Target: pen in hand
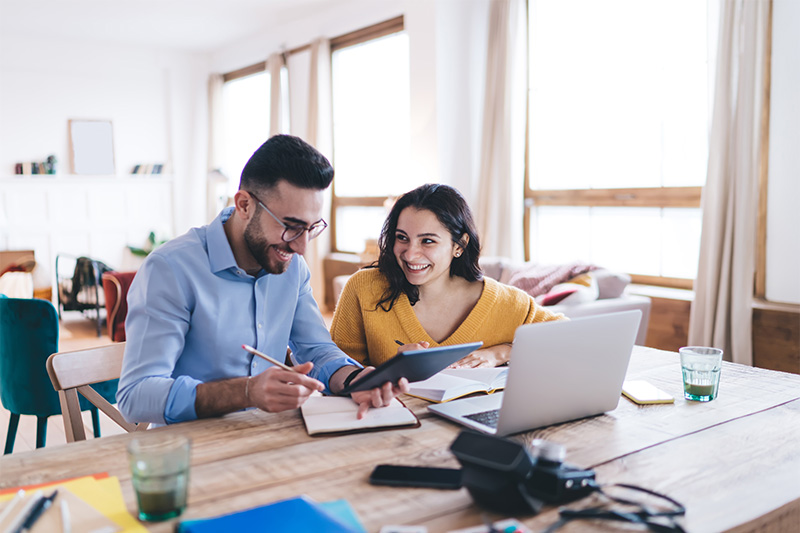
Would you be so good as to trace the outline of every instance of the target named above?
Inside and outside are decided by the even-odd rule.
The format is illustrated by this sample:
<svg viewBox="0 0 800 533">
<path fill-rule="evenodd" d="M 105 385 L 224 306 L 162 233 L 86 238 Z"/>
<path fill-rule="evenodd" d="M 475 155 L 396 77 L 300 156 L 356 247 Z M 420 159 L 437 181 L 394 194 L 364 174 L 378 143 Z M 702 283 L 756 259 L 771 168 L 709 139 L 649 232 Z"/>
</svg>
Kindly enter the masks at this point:
<svg viewBox="0 0 800 533">
<path fill-rule="evenodd" d="M 242 348 L 249 352 L 262 358 L 276 366 L 287 371 L 296 372 L 296 370 L 273 358 L 263 353 L 248 345 L 243 344 Z"/>
<path fill-rule="evenodd" d="M 400 346 L 402 346 L 405 344 L 399 340 L 395 340 L 394 342 Z"/>
</svg>

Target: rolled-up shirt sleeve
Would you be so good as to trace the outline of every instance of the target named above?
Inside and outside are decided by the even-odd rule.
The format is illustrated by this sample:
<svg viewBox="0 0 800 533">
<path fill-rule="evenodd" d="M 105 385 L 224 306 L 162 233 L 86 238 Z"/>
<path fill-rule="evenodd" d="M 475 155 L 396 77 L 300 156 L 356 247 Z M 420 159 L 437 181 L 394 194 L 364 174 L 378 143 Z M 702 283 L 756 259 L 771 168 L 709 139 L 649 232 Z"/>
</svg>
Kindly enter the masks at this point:
<svg viewBox="0 0 800 533">
<path fill-rule="evenodd" d="M 183 351 L 186 334 L 190 327 L 191 313 L 190 295 L 175 274 L 166 259 L 157 253 L 152 253 L 137 273 L 128 295 L 128 312 L 125 325 L 127 341 L 117 396 L 118 405 L 123 416 L 130 422 L 145 422 L 162 424 L 195 419 L 196 414 L 194 406 L 197 386 L 201 381 L 188 376 L 173 377 L 173 371 Z"/>
</svg>

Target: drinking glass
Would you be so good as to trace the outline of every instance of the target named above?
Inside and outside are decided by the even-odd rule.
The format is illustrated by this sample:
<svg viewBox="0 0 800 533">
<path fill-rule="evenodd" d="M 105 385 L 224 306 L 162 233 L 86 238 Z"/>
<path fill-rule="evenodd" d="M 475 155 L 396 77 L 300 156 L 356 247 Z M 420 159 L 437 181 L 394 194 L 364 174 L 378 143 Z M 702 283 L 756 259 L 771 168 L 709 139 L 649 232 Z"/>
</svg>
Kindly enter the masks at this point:
<svg viewBox="0 0 800 533">
<path fill-rule="evenodd" d="M 128 452 L 133 484 L 137 498 L 140 520 L 149 521 L 161 521 L 179 516 L 186 507 L 189 476 L 190 456 L 190 440 L 182 435 L 145 434 L 132 438 L 128 446 Z"/>
<path fill-rule="evenodd" d="M 689 400 L 705 402 L 710 401 L 717 397 L 723 351 L 717 348 L 693 346 L 679 348 L 684 388 L 684 397 Z"/>
</svg>

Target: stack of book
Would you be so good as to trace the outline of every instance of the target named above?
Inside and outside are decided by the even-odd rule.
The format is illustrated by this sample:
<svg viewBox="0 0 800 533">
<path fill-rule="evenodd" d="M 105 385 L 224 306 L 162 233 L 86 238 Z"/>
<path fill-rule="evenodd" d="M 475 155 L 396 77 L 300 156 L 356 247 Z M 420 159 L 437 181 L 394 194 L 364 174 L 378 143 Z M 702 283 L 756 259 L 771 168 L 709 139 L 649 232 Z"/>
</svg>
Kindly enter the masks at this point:
<svg viewBox="0 0 800 533">
<path fill-rule="evenodd" d="M 140 175 L 161 174 L 165 165 L 158 163 L 156 164 L 138 164 L 133 167 L 131 174 Z"/>
</svg>

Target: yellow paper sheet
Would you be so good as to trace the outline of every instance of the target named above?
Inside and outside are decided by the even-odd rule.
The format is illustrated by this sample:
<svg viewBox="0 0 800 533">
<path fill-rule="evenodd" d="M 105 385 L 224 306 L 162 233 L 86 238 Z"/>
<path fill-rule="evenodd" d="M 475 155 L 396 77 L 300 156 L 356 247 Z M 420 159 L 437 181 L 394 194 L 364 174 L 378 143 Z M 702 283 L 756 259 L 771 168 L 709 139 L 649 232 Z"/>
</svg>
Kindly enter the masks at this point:
<svg viewBox="0 0 800 533">
<path fill-rule="evenodd" d="M 109 528 L 124 533 L 136 533 L 148 531 L 128 511 L 122 495 L 118 479 L 114 477 L 97 480 L 92 477 L 85 477 L 62 483 L 57 483 L 42 489 L 46 494 L 55 489 L 68 491 L 82 500 L 119 527 Z M 73 524 L 72 531 L 76 533 L 83 531 L 94 531 L 94 527 L 82 528 L 78 522 L 83 519 L 93 524 L 103 522 L 96 522 L 96 516 L 92 516 L 91 512 L 82 515 L 79 505 L 73 510 L 70 505 L 71 520 Z M 0 502 L 4 502 L 13 498 L 14 494 L 0 496 Z M 58 506 L 54 505 L 54 509 L 47 512 L 55 515 Z M 29 491 L 31 495 L 35 491 Z"/>
</svg>

